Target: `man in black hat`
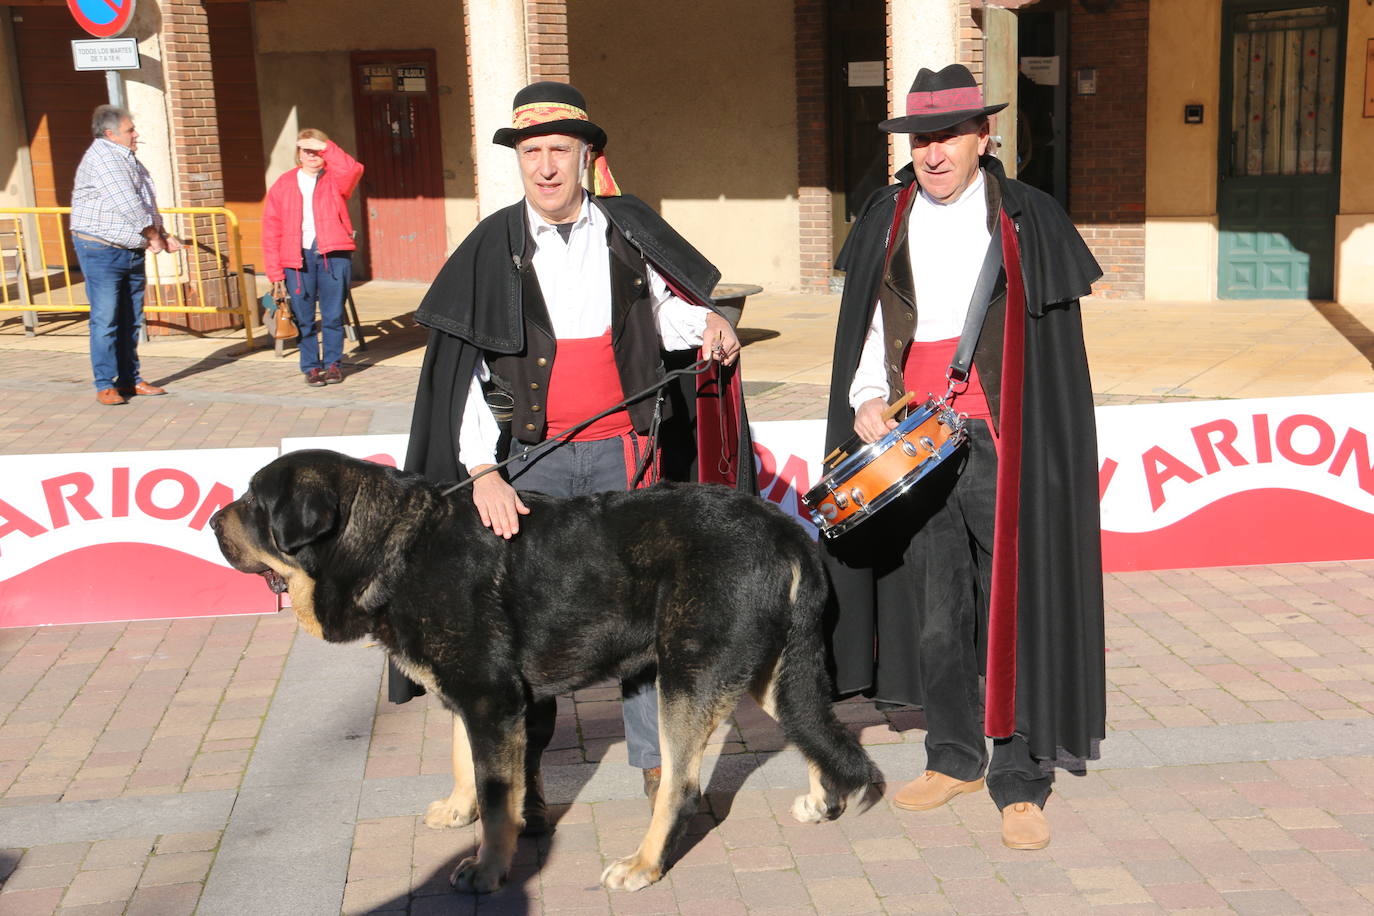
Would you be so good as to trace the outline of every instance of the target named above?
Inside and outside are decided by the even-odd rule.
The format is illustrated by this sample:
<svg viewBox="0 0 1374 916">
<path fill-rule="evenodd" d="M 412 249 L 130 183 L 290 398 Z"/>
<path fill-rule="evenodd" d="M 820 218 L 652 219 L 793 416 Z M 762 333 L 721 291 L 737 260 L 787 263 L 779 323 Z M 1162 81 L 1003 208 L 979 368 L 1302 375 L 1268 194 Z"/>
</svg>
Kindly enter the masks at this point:
<svg viewBox="0 0 1374 916">
<path fill-rule="evenodd" d="M 472 498 L 492 536 L 519 537 L 520 517 L 529 512 L 515 488 L 564 497 L 649 485 L 661 476 L 754 486 L 752 456 L 734 364 L 741 346 L 728 320 L 714 310 L 711 294 L 720 273 L 646 204 L 618 191 L 603 154 L 607 134 L 589 119 L 582 94 L 568 84 L 538 81 L 515 95 L 512 126 L 497 131 L 492 141 L 515 150 L 525 198 L 483 220 L 449 258 L 415 314 L 431 331 L 416 398 L 405 467 L 437 481 L 455 481 L 473 473 Z M 651 671 L 621 685 L 629 762 L 643 770 L 645 791 L 652 799 L 660 772 L 656 692 Z M 526 834 L 548 829 L 537 764 L 553 733 L 556 705 L 552 699 L 531 704 L 528 713 Z M 685 378 L 574 433 L 579 422 L 662 380 L 668 367 L 694 363 L 698 348 L 717 363 L 707 384 Z M 393 702 L 404 702 L 422 691 L 393 667 L 388 688 Z M 729 414 L 713 418 L 699 461 L 694 428 L 699 407 Z M 501 473 L 482 473 L 507 456 L 517 459 Z M 531 450 L 557 436 L 566 442 L 536 455 Z M 584 189 L 584 176 L 591 173 L 592 194 Z"/>
<path fill-rule="evenodd" d="M 833 643 L 838 692 L 925 708 L 927 761 L 924 775 L 897 791 L 893 804 L 908 810 L 929 810 L 985 785 L 1003 814 L 1002 839 L 1011 848 L 1038 849 L 1051 837 L 1043 811 L 1052 779 L 1043 766 L 1061 747 L 1077 757 L 1089 757 L 1105 731 L 1103 621 L 1094 412 L 1078 303 L 1102 272 L 1055 200 L 1006 176 L 990 149 L 989 116 L 1006 105 L 986 106 L 971 72 L 957 64 L 936 72 L 922 68 L 907 98 L 906 115 L 882 122 L 882 131 L 909 134 L 913 161 L 896 174 L 899 182 L 871 195 L 836 264 L 847 273 L 834 356 L 826 444 L 827 453 L 856 434 L 864 442 L 879 441 L 900 423 L 888 410 L 905 392 L 951 396 L 954 410 L 968 415 L 969 442 L 910 490 L 864 522 L 823 543 L 839 601 Z M 967 371 L 951 369 L 962 340 L 973 352 Z M 986 675 L 986 697 L 980 697 L 980 675 Z M 984 735 L 994 738 L 990 762 Z"/>
</svg>

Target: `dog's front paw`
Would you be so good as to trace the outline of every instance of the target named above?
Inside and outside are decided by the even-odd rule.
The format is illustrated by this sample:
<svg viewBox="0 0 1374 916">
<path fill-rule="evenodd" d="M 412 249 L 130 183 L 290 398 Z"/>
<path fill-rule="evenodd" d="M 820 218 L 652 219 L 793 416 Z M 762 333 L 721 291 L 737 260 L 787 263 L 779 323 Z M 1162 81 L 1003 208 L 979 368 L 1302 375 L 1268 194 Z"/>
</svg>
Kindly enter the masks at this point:
<svg viewBox="0 0 1374 916">
<path fill-rule="evenodd" d="M 461 861 L 450 876 L 450 884 L 461 893 L 482 894 L 495 892 L 503 886 L 506 876 L 503 870 L 488 864 L 484 865 L 475 855 Z"/>
<path fill-rule="evenodd" d="M 834 812 L 822 802 L 817 800 L 808 794 L 797 796 L 791 808 L 791 813 L 795 820 L 802 823 L 820 823 L 824 821 L 834 819 L 843 809 Z"/>
<path fill-rule="evenodd" d="M 467 804 L 456 802 L 451 798 L 435 800 L 428 807 L 423 821 L 425 826 L 435 829 L 440 829 L 465 826 L 474 822 L 478 817 L 478 811 L 475 803 Z"/>
<path fill-rule="evenodd" d="M 636 891 L 656 882 L 662 877 L 661 868 L 646 864 L 636 855 L 617 860 L 604 870 L 601 879 L 602 885 L 609 889 Z"/>
</svg>

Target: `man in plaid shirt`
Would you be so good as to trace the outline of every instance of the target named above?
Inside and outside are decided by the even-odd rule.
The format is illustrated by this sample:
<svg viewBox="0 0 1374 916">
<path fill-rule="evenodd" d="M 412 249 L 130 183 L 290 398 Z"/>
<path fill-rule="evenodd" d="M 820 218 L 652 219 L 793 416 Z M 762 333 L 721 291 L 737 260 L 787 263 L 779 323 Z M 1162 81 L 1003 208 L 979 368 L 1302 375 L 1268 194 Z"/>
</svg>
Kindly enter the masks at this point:
<svg viewBox="0 0 1374 916">
<path fill-rule="evenodd" d="M 145 252 L 178 251 L 183 245 L 166 231 L 157 208 L 149 172 L 135 157 L 138 136 L 128 110 L 103 104 L 93 111 L 92 125 L 93 141 L 77 169 L 73 191 L 70 230 L 90 302 L 90 351 L 97 402 L 110 406 L 123 404 L 134 395 L 163 395 L 166 390 L 141 379 L 136 346 L 143 326 L 144 270 Z"/>
</svg>

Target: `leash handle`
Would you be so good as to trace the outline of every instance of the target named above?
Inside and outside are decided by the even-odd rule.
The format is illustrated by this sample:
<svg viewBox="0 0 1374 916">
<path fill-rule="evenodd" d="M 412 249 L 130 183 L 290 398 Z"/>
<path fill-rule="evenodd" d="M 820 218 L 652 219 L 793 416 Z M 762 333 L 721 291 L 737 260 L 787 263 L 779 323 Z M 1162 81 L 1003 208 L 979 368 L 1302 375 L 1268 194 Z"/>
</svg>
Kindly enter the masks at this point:
<svg viewBox="0 0 1374 916">
<path fill-rule="evenodd" d="M 446 496 L 471 484 L 479 478 L 500 469 L 519 459 L 537 459 L 547 452 L 563 444 L 575 435 L 593 423 L 630 404 L 656 393 L 675 378 L 687 375 L 699 375 L 709 367 L 711 359 L 702 359 L 686 367 L 666 373 L 657 383 L 623 399 L 619 402 L 569 428 L 537 445 L 529 451 L 508 458 L 453 484 L 441 491 L 440 496 Z"/>
</svg>

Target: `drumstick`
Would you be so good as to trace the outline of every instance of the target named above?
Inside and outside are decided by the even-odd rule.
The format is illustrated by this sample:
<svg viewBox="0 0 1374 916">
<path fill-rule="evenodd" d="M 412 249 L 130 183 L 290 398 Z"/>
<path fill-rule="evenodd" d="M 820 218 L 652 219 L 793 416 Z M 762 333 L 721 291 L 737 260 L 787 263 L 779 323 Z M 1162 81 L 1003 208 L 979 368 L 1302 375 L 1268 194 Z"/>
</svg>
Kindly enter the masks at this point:
<svg viewBox="0 0 1374 916">
<path fill-rule="evenodd" d="M 915 392 L 908 391 L 896 402 L 887 409 L 882 416 L 883 421 L 891 419 L 914 398 Z M 846 445 L 842 445 L 837 447 L 823 459 L 823 465 L 830 465 L 833 459 L 837 462 L 846 457 L 848 453 L 840 454 Z"/>
<path fill-rule="evenodd" d="M 882 418 L 885 421 L 891 419 L 915 397 L 915 393 L 911 391 L 907 391 L 899 400 L 892 405 L 883 413 Z"/>
</svg>

